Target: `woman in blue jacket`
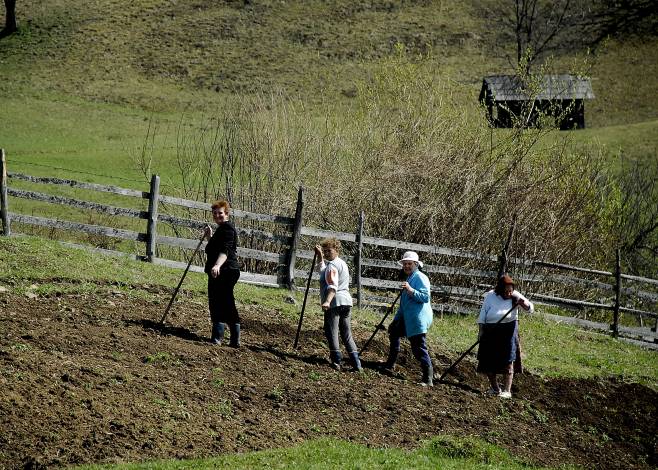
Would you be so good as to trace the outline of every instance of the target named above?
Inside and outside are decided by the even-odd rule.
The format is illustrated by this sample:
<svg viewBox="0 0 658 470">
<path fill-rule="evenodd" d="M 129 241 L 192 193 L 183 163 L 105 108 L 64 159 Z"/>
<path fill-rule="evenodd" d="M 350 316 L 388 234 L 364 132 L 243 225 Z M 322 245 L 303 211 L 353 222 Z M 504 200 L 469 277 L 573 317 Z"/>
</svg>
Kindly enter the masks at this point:
<svg viewBox="0 0 658 470">
<path fill-rule="evenodd" d="M 409 339 L 414 357 L 421 363 L 422 373 L 422 386 L 433 386 L 433 369 L 426 341 L 426 334 L 433 320 L 433 314 L 430 303 L 430 282 L 426 275 L 419 271 L 422 264 L 417 253 L 410 251 L 405 252 L 399 263 L 408 279 L 401 284 L 402 293 L 400 299 L 400 306 L 389 328 L 390 347 L 388 358 L 384 366 L 385 371 L 391 373 L 395 365 L 400 349 L 400 339 L 405 336 Z"/>
</svg>

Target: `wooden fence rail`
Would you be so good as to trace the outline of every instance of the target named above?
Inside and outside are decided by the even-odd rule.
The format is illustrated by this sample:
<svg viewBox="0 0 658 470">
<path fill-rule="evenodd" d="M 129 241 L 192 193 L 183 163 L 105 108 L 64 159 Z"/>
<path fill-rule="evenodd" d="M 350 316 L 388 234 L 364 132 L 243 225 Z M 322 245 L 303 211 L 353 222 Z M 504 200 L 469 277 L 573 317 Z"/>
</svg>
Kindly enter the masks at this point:
<svg viewBox="0 0 658 470">
<path fill-rule="evenodd" d="M 268 265 L 262 272 L 245 270 L 240 280 L 263 285 L 296 288 L 295 279 L 305 279 L 313 256 L 312 248 L 320 238 L 335 237 L 354 248 L 345 252 L 343 258 L 351 265 L 358 306 L 373 303 L 387 304 L 391 299 L 381 295 L 382 291 L 398 291 L 400 282 L 398 276 L 400 268 L 396 261 L 364 256 L 364 254 L 411 250 L 422 253 L 421 258 L 433 260 L 424 266 L 423 271 L 432 278 L 433 308 L 438 312 L 466 312 L 478 309 L 483 295 L 497 275 L 498 256 L 451 248 L 407 242 L 365 235 L 365 214 L 360 212 L 355 233 L 332 231 L 303 225 L 304 189 L 299 187 L 294 216 L 260 214 L 232 208 L 231 215 L 241 238 L 257 241 L 267 245 L 269 249 L 241 245 L 237 254 L 243 259 Z M 177 234 L 181 228 L 193 231 L 201 230 L 206 223 L 198 217 L 181 217 L 181 211 L 200 211 L 203 219 L 207 219 L 211 204 L 159 194 L 159 176 L 152 176 L 148 192 L 57 178 L 47 178 L 7 172 L 5 152 L 1 150 L 0 205 L 3 233 L 10 236 L 12 223 L 79 232 L 145 244 L 144 255 L 134 254 L 134 258 L 176 268 L 184 268 L 186 263 L 159 255 L 163 246 L 178 249 L 193 250 L 198 243 L 197 239 L 166 235 L 160 225 L 165 224 Z M 597 270 L 557 263 L 511 258 L 506 261 L 515 268 L 515 277 L 531 292 L 536 303 L 580 309 L 593 309 L 614 312 L 614 317 L 610 329 L 614 335 L 619 334 L 620 313 L 657 319 L 658 292 L 652 287 L 658 286 L 658 280 L 623 274 L 619 265 L 612 271 Z M 109 227 L 76 221 L 9 212 L 9 197 L 34 201 L 131 219 L 145 220 L 144 232 L 117 227 Z M 83 190 L 109 193 L 148 202 L 147 208 L 121 207 L 9 186 L 9 180 L 32 185 L 64 186 Z M 556 296 L 547 286 L 561 292 L 562 288 L 582 289 L 583 298 L 569 298 Z M 622 280 L 648 287 L 622 286 Z M 202 271 L 201 266 L 193 265 L 190 270 Z M 600 295 L 600 299 L 589 299 L 588 295 Z M 604 278 L 603 280 L 586 278 L 585 275 Z M 165 207 L 176 214 L 163 213 Z M 557 274 L 551 271 L 561 271 L 571 274 Z M 107 254 L 118 251 L 104 249 Z M 307 265 L 303 269 L 299 261 Z"/>
</svg>

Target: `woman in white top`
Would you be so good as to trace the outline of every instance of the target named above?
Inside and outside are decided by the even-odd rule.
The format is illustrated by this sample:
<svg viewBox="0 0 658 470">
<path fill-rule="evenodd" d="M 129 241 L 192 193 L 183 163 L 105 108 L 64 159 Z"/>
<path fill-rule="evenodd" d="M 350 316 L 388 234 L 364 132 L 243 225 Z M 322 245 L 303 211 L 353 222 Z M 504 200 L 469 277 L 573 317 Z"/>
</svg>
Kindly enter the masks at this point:
<svg viewBox="0 0 658 470">
<path fill-rule="evenodd" d="M 489 380 L 491 387 L 486 394 L 499 396 L 503 398 L 511 398 L 511 389 L 516 363 L 520 365 L 520 356 L 518 330 L 518 305 L 531 313 L 534 312 L 534 305 L 514 288 L 514 280 L 506 274 L 499 278 L 495 289 L 486 293 L 478 318 L 480 342 L 478 352 L 478 362 L 477 371 L 486 374 Z M 498 385 L 497 374 L 503 374 L 503 389 Z"/>
<path fill-rule="evenodd" d="M 351 308 L 353 304 L 349 289 L 349 270 L 347 264 L 339 257 L 340 241 L 334 238 L 330 238 L 321 241 L 321 243 L 314 248 L 319 260 L 317 268 L 320 272 L 320 285 L 321 307 L 324 312 L 324 331 L 330 351 L 330 363 L 335 369 L 340 370 L 342 358 L 339 342 L 339 334 L 351 360 L 354 371 L 361 371 L 362 368 L 357 348 L 351 333 Z"/>
</svg>

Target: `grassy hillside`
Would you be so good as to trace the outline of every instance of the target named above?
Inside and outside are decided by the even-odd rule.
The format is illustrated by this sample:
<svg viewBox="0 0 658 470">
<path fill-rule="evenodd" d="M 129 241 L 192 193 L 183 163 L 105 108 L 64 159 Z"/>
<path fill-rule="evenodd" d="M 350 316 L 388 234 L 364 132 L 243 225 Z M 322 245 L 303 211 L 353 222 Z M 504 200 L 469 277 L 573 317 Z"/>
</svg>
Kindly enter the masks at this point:
<svg viewBox="0 0 658 470">
<path fill-rule="evenodd" d="M 401 42 L 411 56 L 421 54 L 430 72 L 456 84 L 457 98 L 480 120 L 476 102 L 483 74 L 509 73 L 512 69 L 501 53 L 511 45 L 493 44 L 488 32 L 491 27 L 473 2 L 325 1 L 255 1 L 248 7 L 241 1 L 199 0 L 191 4 L 156 0 L 103 2 L 25 0 L 17 3 L 20 33 L 0 41 L 0 97 L 4 119 L 0 131 L 0 147 L 7 149 L 16 170 L 38 173 L 40 169 L 21 166 L 20 161 L 136 179 L 141 178 L 129 155 L 143 143 L 150 121 L 171 138 L 155 142 L 159 155 L 172 154 L 172 131 L 183 113 L 192 116 L 213 112 L 241 94 L 279 90 L 305 102 L 309 113 L 322 115 L 325 103 L 350 105 L 354 101 L 356 83 L 368 79 L 373 68 L 393 52 L 395 43 Z M 656 151 L 658 96 L 655 92 L 658 61 L 657 39 L 609 42 L 593 60 L 592 77 L 596 99 L 587 104 L 587 124 L 593 128 L 585 138 L 604 138 L 611 149 L 642 157 Z M 632 140 L 624 138 L 626 125 L 643 122 L 640 133 L 635 128 Z M 608 125 L 621 130 L 613 140 L 607 129 Z M 568 69 L 569 57 L 558 60 Z M 103 171 L 111 161 L 112 172 Z"/>
</svg>

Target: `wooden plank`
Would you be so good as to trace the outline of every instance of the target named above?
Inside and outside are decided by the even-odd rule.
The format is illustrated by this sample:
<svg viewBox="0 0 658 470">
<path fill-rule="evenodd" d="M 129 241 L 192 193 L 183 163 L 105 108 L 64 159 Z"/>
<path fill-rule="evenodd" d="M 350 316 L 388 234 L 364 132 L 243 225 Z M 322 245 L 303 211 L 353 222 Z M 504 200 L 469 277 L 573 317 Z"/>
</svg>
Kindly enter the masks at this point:
<svg viewBox="0 0 658 470">
<path fill-rule="evenodd" d="M 21 190 L 10 188 L 8 191 L 10 195 L 15 197 L 55 204 L 64 205 L 81 209 L 92 210 L 106 214 L 144 219 L 148 218 L 148 212 L 127 208 L 123 208 L 87 201 L 64 197 L 38 192 Z"/>
<path fill-rule="evenodd" d="M 614 285 L 590 279 L 585 279 L 556 274 L 549 274 L 545 275 L 521 276 L 520 279 L 535 282 L 552 282 L 559 283 L 570 286 L 584 286 L 590 288 L 594 288 L 609 291 L 614 291 Z M 658 294 L 651 292 L 645 291 L 632 287 L 622 287 L 622 293 L 627 296 L 636 296 L 654 302 L 658 302 Z M 621 278 L 627 278 L 622 273 Z"/>
<path fill-rule="evenodd" d="M 558 323 L 566 323 L 572 325 L 574 325 L 588 329 L 606 332 L 610 332 L 610 326 L 611 325 L 572 317 L 563 316 L 545 313 L 541 313 L 540 316 L 547 318 Z M 649 328 L 630 327 L 621 325 L 619 327 L 619 333 L 622 334 L 635 337 L 646 338 L 651 342 L 652 333 Z"/>
<path fill-rule="evenodd" d="M 280 288 L 285 287 L 277 284 L 277 276 L 260 274 L 243 271 L 241 272 L 239 282 L 269 287 L 275 287 Z M 154 258 L 152 263 L 176 269 L 184 269 L 187 267 L 187 263 L 160 258 Z M 204 273 L 203 268 L 204 267 L 192 264 L 189 270 L 199 273 Z"/>
<path fill-rule="evenodd" d="M 534 261 L 533 263 L 538 266 L 551 267 L 579 272 L 613 277 L 613 273 L 612 272 L 596 270 L 584 268 L 577 267 L 564 264 L 547 262 L 541 261 Z"/>
<path fill-rule="evenodd" d="M 194 250 L 199 242 L 198 240 L 158 235 L 158 243 L 169 246 Z M 205 249 L 207 242 L 204 241 L 201 246 L 201 250 Z"/>
<path fill-rule="evenodd" d="M 231 216 L 233 217 L 264 222 L 270 222 L 278 224 L 292 226 L 294 223 L 294 218 L 277 215 L 271 215 L 255 213 L 231 208 Z M 159 195 L 159 201 L 161 202 L 183 207 L 207 211 L 211 211 L 211 204 L 209 203 L 193 201 L 169 196 Z"/>
<path fill-rule="evenodd" d="M 542 294 L 538 293 L 533 293 L 532 298 L 559 305 L 561 304 L 581 307 L 595 308 L 597 309 L 612 310 L 614 306 L 610 305 L 588 302 L 571 299 L 566 299 Z"/>
<path fill-rule="evenodd" d="M 430 245 L 425 245 L 375 237 L 364 236 L 363 242 L 369 244 L 386 247 L 396 248 L 402 250 L 410 250 L 424 252 L 429 254 L 451 256 L 497 262 L 497 256 L 491 255 L 485 255 L 464 250 L 459 250 L 453 249 Z"/>
<path fill-rule="evenodd" d="M 342 241 L 352 242 L 356 242 L 356 235 L 353 233 L 346 233 L 314 228 L 308 227 L 302 227 L 301 232 L 301 236 L 310 236 L 320 238 L 335 238 Z"/>
<path fill-rule="evenodd" d="M 648 316 L 654 318 L 658 318 L 658 313 L 634 309 L 621 306 L 619 310 L 622 312 L 627 313 L 633 314 L 639 316 Z"/>
<path fill-rule="evenodd" d="M 495 279 L 496 271 L 486 271 L 471 269 L 459 268 L 455 268 L 448 266 L 424 264 L 422 271 L 427 274 L 428 273 L 451 275 L 456 275 L 468 277 L 473 277 Z M 364 266 L 384 268 L 398 270 L 402 267 L 395 261 L 388 261 L 377 259 L 365 258 L 361 261 Z"/>
<path fill-rule="evenodd" d="M 433 311 L 440 314 L 444 313 L 455 314 L 472 314 L 480 311 L 478 309 L 463 307 L 457 305 L 444 303 L 433 303 L 431 305 Z M 395 298 L 384 297 L 380 296 L 366 295 L 364 297 L 364 305 L 368 305 L 373 306 L 389 308 Z"/>
<path fill-rule="evenodd" d="M 238 256 L 243 258 L 254 259 L 276 263 L 280 265 L 285 265 L 285 253 L 274 253 L 258 250 L 240 247 L 238 247 L 237 252 Z M 158 243 L 169 246 L 194 250 L 198 244 L 198 240 L 165 236 L 157 236 Z M 201 246 L 201 249 L 205 249 L 207 242 L 204 241 Z"/>
<path fill-rule="evenodd" d="M 432 294 L 439 294 L 443 297 L 458 296 L 462 297 L 467 296 L 478 298 L 477 302 L 480 303 L 485 292 L 485 290 L 480 289 L 456 286 L 436 285 L 431 287 Z M 362 277 L 362 285 L 380 289 L 395 290 L 399 290 L 401 281 L 384 280 L 373 278 Z M 304 271 L 296 270 L 296 276 L 303 276 L 308 274 Z M 313 273 L 312 279 L 318 281 L 319 277 L 318 273 Z"/>
<path fill-rule="evenodd" d="M 127 196 L 148 199 L 150 193 L 135 190 L 91 183 L 87 183 L 57 178 L 43 177 L 37 177 L 11 172 L 9 176 L 16 179 L 42 184 L 50 184 L 68 186 L 76 188 L 91 190 L 95 191 L 112 193 Z"/>
<path fill-rule="evenodd" d="M 238 247 L 237 252 L 239 257 L 243 258 L 260 260 L 275 263 L 277 263 L 280 267 L 285 266 L 286 260 L 286 253 L 274 253 L 258 250 L 248 248 Z"/>
<path fill-rule="evenodd" d="M 236 230 L 240 236 L 244 236 L 253 237 L 262 240 L 277 243 L 283 246 L 288 246 L 291 240 L 291 237 L 280 235 L 276 235 L 270 232 L 256 229 L 243 228 L 236 226 Z M 188 228 L 201 230 L 209 223 L 191 219 L 181 218 L 164 214 L 158 214 L 158 220 L 164 222 L 174 225 L 187 227 Z"/>
<path fill-rule="evenodd" d="M 655 285 L 658 285 L 658 280 L 638 276 L 623 274 L 620 276 L 624 279 L 647 283 Z"/>
<path fill-rule="evenodd" d="M 65 230 L 81 231 L 94 234 L 134 241 L 144 242 L 146 238 L 146 234 L 132 231 L 94 225 L 62 221 L 55 219 L 46 218 L 23 215 L 23 214 L 10 213 L 10 217 L 17 222 L 32 225 L 42 226 L 50 228 L 57 228 Z"/>
<path fill-rule="evenodd" d="M 589 279 L 584 279 L 557 274 L 548 274 L 546 275 L 537 275 L 536 278 L 537 282 L 552 282 L 559 283 L 571 286 L 576 286 L 580 285 L 588 287 L 611 291 L 614 290 L 614 286 L 611 284 Z"/>
<path fill-rule="evenodd" d="M 163 258 L 156 257 L 152 259 L 153 264 L 154 264 L 171 268 L 180 269 L 184 270 L 187 266 L 186 262 L 175 261 Z M 191 264 L 188 271 L 205 274 L 204 271 L 204 267 L 199 265 Z"/>
</svg>

